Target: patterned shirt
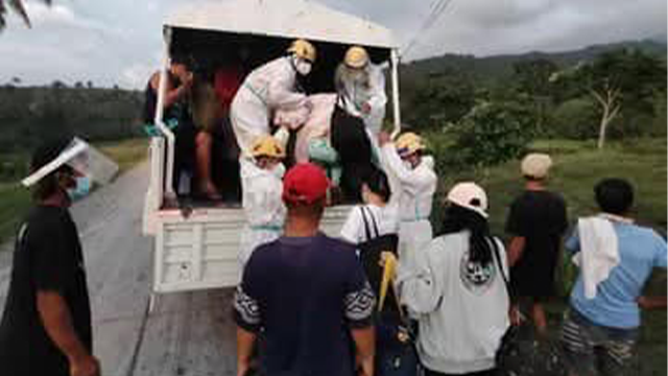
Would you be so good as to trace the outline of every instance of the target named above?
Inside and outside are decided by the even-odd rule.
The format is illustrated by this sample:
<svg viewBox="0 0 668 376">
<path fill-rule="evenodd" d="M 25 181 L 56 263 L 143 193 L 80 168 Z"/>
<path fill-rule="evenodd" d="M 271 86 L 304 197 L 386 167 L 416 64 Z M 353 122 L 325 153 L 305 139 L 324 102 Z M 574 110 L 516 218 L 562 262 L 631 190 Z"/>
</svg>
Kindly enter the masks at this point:
<svg viewBox="0 0 668 376">
<path fill-rule="evenodd" d="M 259 247 L 250 258 L 243 273 L 243 280 L 237 291 L 234 306 L 234 315 L 237 325 L 249 331 L 262 333 L 261 367 L 266 375 L 350 375 L 354 375 L 354 347 L 351 341 L 350 329 L 371 327 L 375 298 L 356 255 L 354 246 L 323 235 L 305 238 L 293 238 L 285 237 Z"/>
</svg>

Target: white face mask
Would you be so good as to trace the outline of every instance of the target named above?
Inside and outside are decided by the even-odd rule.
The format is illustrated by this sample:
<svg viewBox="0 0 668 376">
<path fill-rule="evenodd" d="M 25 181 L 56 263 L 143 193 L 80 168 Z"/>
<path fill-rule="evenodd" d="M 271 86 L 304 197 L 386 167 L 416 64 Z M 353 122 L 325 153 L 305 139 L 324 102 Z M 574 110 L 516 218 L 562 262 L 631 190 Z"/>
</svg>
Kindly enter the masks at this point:
<svg viewBox="0 0 668 376">
<path fill-rule="evenodd" d="M 303 76 L 307 75 L 311 72 L 312 68 L 312 63 L 306 60 L 301 59 L 297 59 L 295 62 L 295 68 L 298 73 Z"/>
</svg>

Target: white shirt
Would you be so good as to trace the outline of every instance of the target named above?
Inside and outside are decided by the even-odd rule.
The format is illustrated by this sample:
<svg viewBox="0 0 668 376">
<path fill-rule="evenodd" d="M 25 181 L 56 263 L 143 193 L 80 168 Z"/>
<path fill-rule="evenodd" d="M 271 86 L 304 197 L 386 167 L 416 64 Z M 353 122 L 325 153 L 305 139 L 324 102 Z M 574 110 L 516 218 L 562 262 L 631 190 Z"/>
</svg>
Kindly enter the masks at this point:
<svg viewBox="0 0 668 376">
<path fill-rule="evenodd" d="M 365 214 L 368 224 L 371 236 L 380 236 L 388 234 L 396 234 L 398 231 L 398 209 L 396 205 L 390 204 L 381 207 L 370 204 L 363 206 L 365 209 Z M 362 243 L 368 241 L 366 234 L 364 222 L 362 215 L 362 206 L 356 206 L 350 212 L 346 221 L 343 226 L 340 234 L 343 239 L 354 244 Z M 375 233 L 375 229 L 372 220 L 374 220 L 378 228 L 378 234 Z"/>
</svg>

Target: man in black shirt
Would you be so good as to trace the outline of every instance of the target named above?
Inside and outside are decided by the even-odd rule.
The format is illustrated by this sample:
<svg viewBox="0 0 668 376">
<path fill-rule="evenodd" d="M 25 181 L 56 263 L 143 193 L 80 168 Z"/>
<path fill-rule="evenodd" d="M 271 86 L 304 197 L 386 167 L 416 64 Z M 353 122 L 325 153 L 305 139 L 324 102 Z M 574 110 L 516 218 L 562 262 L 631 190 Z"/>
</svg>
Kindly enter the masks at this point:
<svg viewBox="0 0 668 376">
<path fill-rule="evenodd" d="M 92 355 L 91 313 L 82 252 L 77 230 L 68 210 L 71 201 L 67 192 L 75 188 L 77 172 L 66 164 L 38 180 L 34 193 L 37 203 L 20 228 L 16 241 L 10 287 L 0 327 L 0 374 L 11 376 L 98 376 L 100 372 L 99 362 Z M 64 139 L 48 143 L 37 149 L 31 161 L 32 172 L 43 170 L 67 148 L 71 140 Z"/>
<path fill-rule="evenodd" d="M 547 154 L 529 154 L 522 161 L 522 173 L 526 181 L 525 191 L 512 203 L 506 225 L 506 232 L 512 235 L 508 249 L 509 261 L 511 268 L 511 288 L 513 295 L 521 301 L 528 301 L 531 306 L 531 316 L 538 334 L 547 334 L 547 322 L 542 304 L 547 299 L 554 295 L 554 274 L 560 251 L 561 239 L 567 227 L 567 216 L 565 202 L 561 196 L 546 190 L 545 183 L 552 161 Z M 513 309 L 515 316 L 518 312 L 517 301 Z"/>
</svg>

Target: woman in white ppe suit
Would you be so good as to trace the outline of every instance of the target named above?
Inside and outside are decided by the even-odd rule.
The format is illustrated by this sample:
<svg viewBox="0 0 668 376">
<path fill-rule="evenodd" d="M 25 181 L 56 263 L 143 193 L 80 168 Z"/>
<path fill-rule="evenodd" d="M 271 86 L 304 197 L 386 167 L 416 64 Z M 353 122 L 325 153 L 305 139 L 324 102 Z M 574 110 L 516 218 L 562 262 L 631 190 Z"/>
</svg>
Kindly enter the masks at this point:
<svg viewBox="0 0 668 376">
<path fill-rule="evenodd" d="M 231 106 L 230 115 L 232 126 L 241 150 L 247 152 L 251 147 L 255 139 L 260 136 L 270 134 L 271 114 L 281 109 L 295 109 L 308 106 L 306 94 L 296 91 L 296 84 L 297 74 L 308 75 L 316 58 L 316 49 L 310 42 L 301 39 L 293 42 L 288 51 L 289 55 L 275 59 L 257 68 L 248 75 L 236 94 Z"/>
<path fill-rule="evenodd" d="M 411 132 L 405 133 L 397 139 L 396 144 L 391 142 L 389 136 L 382 131 L 380 138 L 382 163 L 390 179 L 392 185 L 393 199 L 398 199 L 400 217 L 399 236 L 399 258 L 403 259 L 410 253 L 424 249 L 432 239 L 432 228 L 429 218 L 431 214 L 433 199 L 437 186 L 437 176 L 434 171 L 434 159 L 429 156 L 422 156 L 425 146 L 420 137 Z"/>
<path fill-rule="evenodd" d="M 385 78 L 380 67 L 371 63 L 368 53 L 363 47 L 354 46 L 347 50 L 344 60 L 337 69 L 335 82 L 339 96 L 339 105 L 351 115 L 359 117 L 363 119 L 368 131 L 373 135 L 373 143 L 381 130 L 385 114 L 387 99 L 385 91 Z"/>
<path fill-rule="evenodd" d="M 286 210 L 282 200 L 282 179 L 286 169 L 280 161 L 286 156 L 279 142 L 272 136 L 266 135 L 258 138 L 250 150 L 250 156 L 242 156 L 241 161 L 241 178 L 243 191 L 242 204 L 246 217 L 247 223 L 241 234 L 241 243 L 239 255 L 239 260 L 242 270 L 255 248 L 262 244 L 275 240 L 282 234 Z"/>
</svg>

